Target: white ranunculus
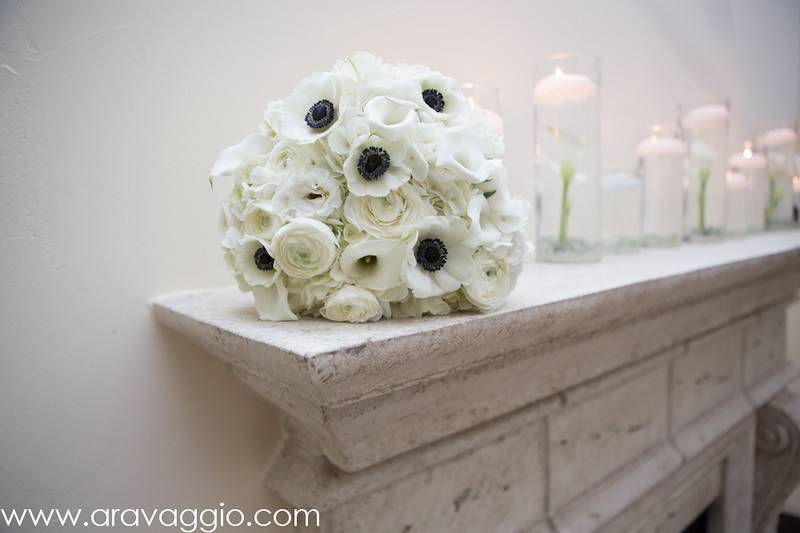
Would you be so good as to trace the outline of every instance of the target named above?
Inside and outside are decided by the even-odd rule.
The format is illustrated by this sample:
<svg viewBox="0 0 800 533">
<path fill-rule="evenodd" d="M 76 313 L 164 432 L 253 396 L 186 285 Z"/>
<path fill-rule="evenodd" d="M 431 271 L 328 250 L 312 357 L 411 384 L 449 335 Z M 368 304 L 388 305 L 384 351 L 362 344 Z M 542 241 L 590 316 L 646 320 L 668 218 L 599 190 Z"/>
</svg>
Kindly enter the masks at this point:
<svg viewBox="0 0 800 533">
<path fill-rule="evenodd" d="M 501 193 L 495 193 L 488 199 L 482 194 L 477 195 L 472 198 L 468 207 L 468 214 L 471 221 L 470 226 L 470 244 L 474 246 L 483 245 L 490 246 L 518 231 L 522 230 L 527 222 L 530 206 L 525 198 L 505 196 Z"/>
<path fill-rule="evenodd" d="M 400 275 L 406 252 L 405 244 L 401 240 L 379 239 L 365 239 L 347 246 L 342 253 L 340 259 L 340 267 L 343 273 L 353 282 L 360 286 L 370 289 L 382 291 L 395 287 L 401 283 Z"/>
<path fill-rule="evenodd" d="M 287 218 L 301 216 L 324 219 L 341 207 L 342 203 L 342 193 L 340 183 L 325 169 L 321 167 L 310 167 L 300 175 L 296 175 L 284 181 L 277 186 L 273 200 L 276 206 Z"/>
<path fill-rule="evenodd" d="M 368 101 L 364 108 L 365 116 L 370 126 L 371 131 L 386 139 L 408 139 L 412 137 L 419 119 L 417 113 L 418 105 L 414 103 L 387 96 L 376 96 Z"/>
<path fill-rule="evenodd" d="M 267 240 L 271 239 L 279 227 L 283 226 L 283 219 L 274 205 L 270 201 L 252 202 L 244 213 L 244 221 L 243 226 L 244 232 L 250 236 L 260 239 Z"/>
<path fill-rule="evenodd" d="M 469 232 L 463 220 L 454 216 L 432 216 L 424 219 L 419 225 L 416 238 L 411 241 L 407 254 L 407 262 L 403 271 L 403 279 L 416 298 L 424 298 L 441 295 L 458 289 L 472 278 L 474 269 L 472 256 L 474 249 L 467 242 Z"/>
<path fill-rule="evenodd" d="M 232 249 L 234 253 L 236 269 L 243 277 L 246 282 L 252 286 L 262 286 L 267 287 L 272 285 L 279 273 L 274 267 L 274 260 L 266 243 L 258 239 L 250 237 L 244 237 L 237 245 L 233 245 Z"/>
<path fill-rule="evenodd" d="M 512 287 L 512 282 L 510 268 L 506 262 L 481 249 L 473 255 L 476 267 L 471 280 L 464 288 L 464 292 L 468 300 L 480 310 L 485 312 L 497 309 L 508 295 Z"/>
<path fill-rule="evenodd" d="M 289 306 L 288 299 L 288 292 L 285 286 L 282 276 L 278 276 L 273 284 L 267 287 L 261 286 L 252 287 L 256 309 L 260 319 L 272 321 L 293 321 L 299 319 Z"/>
<path fill-rule="evenodd" d="M 489 159 L 485 156 L 484 144 L 481 139 L 472 129 L 459 127 L 448 129 L 443 136 L 437 150 L 436 161 L 436 166 L 448 171 L 458 178 L 475 184 L 483 182 L 489 179 L 498 172 L 503 163 L 499 160 Z"/>
<path fill-rule="evenodd" d="M 370 292 L 357 286 L 344 286 L 335 292 L 328 298 L 320 311 L 322 316 L 330 320 L 344 322 L 354 322 L 358 323 L 379 320 L 384 314 L 383 308 L 375 296 Z"/>
<path fill-rule="evenodd" d="M 279 269 L 292 277 L 305 278 L 310 278 L 328 271 L 335 260 L 337 255 L 337 240 L 331 229 L 326 224 L 314 219 L 302 217 L 293 220 L 279 229 L 275 234 L 271 243 L 271 252 Z"/>
<path fill-rule="evenodd" d="M 250 135 L 245 138 L 237 144 L 229 147 L 222 151 L 212 167 L 210 174 L 210 180 L 214 180 L 224 177 L 234 175 L 237 171 L 241 171 L 243 167 L 252 167 L 259 163 L 271 150 L 275 143 L 263 135 L 259 133 Z"/>
<path fill-rule="evenodd" d="M 405 184 L 382 197 L 362 196 L 349 195 L 345 200 L 344 211 L 345 218 L 355 227 L 379 239 L 392 239 L 405 237 L 413 231 L 417 223 L 427 216 L 435 214 L 433 208 L 420 194 L 416 188 L 408 184 Z"/>
<path fill-rule="evenodd" d="M 302 81 L 292 94 L 283 102 L 283 113 L 281 117 L 279 135 L 301 144 L 309 144 L 327 135 L 336 123 L 342 111 L 342 90 L 340 78 L 332 73 L 317 73 Z M 321 119 L 320 126 L 315 126 L 317 119 Z"/>
<path fill-rule="evenodd" d="M 412 174 L 411 170 L 405 164 L 407 149 L 406 143 L 400 140 L 392 141 L 372 135 L 362 140 L 354 149 L 344 163 L 343 169 L 350 194 L 358 196 L 368 196 L 383 197 L 393 190 L 408 182 Z"/>
</svg>

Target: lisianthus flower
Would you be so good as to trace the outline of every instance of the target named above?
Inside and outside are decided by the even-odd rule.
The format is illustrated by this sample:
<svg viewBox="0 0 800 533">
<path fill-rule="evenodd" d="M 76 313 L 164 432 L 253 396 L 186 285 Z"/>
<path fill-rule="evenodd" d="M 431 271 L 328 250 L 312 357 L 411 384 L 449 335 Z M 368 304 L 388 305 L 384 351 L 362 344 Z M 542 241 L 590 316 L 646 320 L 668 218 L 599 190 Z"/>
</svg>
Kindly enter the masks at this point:
<svg viewBox="0 0 800 533">
<path fill-rule="evenodd" d="M 284 181 L 277 186 L 273 200 L 278 210 L 288 218 L 298 216 L 317 218 L 323 220 L 342 206 L 342 192 L 340 183 L 324 167 L 309 167 L 303 172 Z"/>
</svg>

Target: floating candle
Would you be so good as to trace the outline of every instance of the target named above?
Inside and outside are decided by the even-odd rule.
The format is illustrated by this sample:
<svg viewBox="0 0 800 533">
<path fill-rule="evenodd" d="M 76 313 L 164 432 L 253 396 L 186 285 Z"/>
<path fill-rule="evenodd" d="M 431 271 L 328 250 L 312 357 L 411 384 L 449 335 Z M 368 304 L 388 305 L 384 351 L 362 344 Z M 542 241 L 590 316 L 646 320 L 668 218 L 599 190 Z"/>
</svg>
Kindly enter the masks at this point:
<svg viewBox="0 0 800 533">
<path fill-rule="evenodd" d="M 797 133 L 793 130 L 784 126 L 783 128 L 777 128 L 766 132 L 760 136 L 758 141 L 760 146 L 767 147 L 772 147 L 786 145 L 795 143 L 797 139 Z"/>
<path fill-rule="evenodd" d="M 668 157 L 670 156 L 677 157 L 685 155 L 687 151 L 686 144 L 682 140 L 674 138 L 666 138 L 650 137 L 640 142 L 637 148 L 637 155 L 642 158 L 653 157 Z"/>
<path fill-rule="evenodd" d="M 727 121 L 729 116 L 728 106 L 716 104 L 697 107 L 692 109 L 684 115 L 681 121 L 682 126 L 688 130 L 700 130 L 708 128 Z"/>
<path fill-rule="evenodd" d="M 561 68 L 556 68 L 555 73 L 544 78 L 534 87 L 534 101 L 536 105 L 546 107 L 555 107 L 567 104 L 575 104 L 586 100 L 595 94 L 598 86 L 586 75 L 564 73 Z"/>
<path fill-rule="evenodd" d="M 767 163 L 763 155 L 756 153 L 748 152 L 746 148 L 743 152 L 736 152 L 729 157 L 729 166 L 739 170 L 760 170 L 766 168 Z"/>
</svg>

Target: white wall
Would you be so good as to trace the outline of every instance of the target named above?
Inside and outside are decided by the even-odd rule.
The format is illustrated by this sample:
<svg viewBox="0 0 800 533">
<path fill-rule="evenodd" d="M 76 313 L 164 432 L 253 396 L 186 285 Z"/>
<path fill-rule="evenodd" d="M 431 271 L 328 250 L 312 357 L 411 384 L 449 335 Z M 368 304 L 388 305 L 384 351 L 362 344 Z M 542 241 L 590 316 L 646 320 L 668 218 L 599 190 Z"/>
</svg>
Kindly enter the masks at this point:
<svg viewBox="0 0 800 533">
<path fill-rule="evenodd" d="M 673 119 L 678 100 L 724 93 L 734 102 L 734 138 L 749 136 L 762 120 L 796 116 L 800 51 L 800 5 L 796 0 L 676 1 L 387 1 L 117 2 L 108 1 L 36 2 L 0 0 L 0 212 L 2 219 L 0 299 L 0 505 L 6 506 L 214 505 L 219 501 L 246 508 L 275 502 L 259 484 L 260 469 L 277 444 L 277 415 L 224 371 L 222 365 L 155 325 L 146 307 L 147 297 L 165 291 L 230 283 L 217 246 L 217 192 L 211 193 L 205 176 L 218 150 L 254 130 L 266 101 L 286 95 L 302 76 L 353 50 L 368 49 L 390 60 L 427 63 L 457 78 L 499 85 L 505 96 L 509 172 L 518 190 L 530 191 L 532 111 L 529 99 L 534 58 L 563 50 L 591 51 L 603 58 L 603 145 L 606 170 L 630 167 L 638 134 L 648 122 Z"/>
</svg>

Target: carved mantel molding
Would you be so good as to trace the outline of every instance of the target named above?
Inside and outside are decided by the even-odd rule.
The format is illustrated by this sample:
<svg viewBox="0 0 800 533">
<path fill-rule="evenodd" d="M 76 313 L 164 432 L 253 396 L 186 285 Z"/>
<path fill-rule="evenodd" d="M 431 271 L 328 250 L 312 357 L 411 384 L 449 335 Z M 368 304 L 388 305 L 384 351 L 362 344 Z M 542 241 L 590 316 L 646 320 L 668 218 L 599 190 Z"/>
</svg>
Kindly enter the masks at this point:
<svg viewBox="0 0 800 533">
<path fill-rule="evenodd" d="M 764 472 L 779 460 L 760 450 L 778 439 L 770 409 L 788 413 L 780 392 L 798 374 L 785 360 L 785 310 L 800 286 L 800 232 L 784 232 L 719 243 L 649 251 L 587 265 L 529 265 L 507 305 L 497 312 L 354 325 L 312 320 L 289 323 L 259 323 L 247 296 L 230 289 L 174 293 L 153 300 L 156 317 L 228 362 L 241 379 L 284 412 L 286 443 L 266 480 L 293 505 L 323 509 L 323 531 L 347 533 L 393 531 L 679 532 L 708 506 L 713 531 L 746 533 L 752 523 L 768 523 L 763 510 L 786 496 L 768 488 Z M 785 476 L 786 487 L 798 480 Z"/>
<path fill-rule="evenodd" d="M 786 501 L 800 481 L 800 398 L 787 391 L 783 391 L 767 404 L 760 408 L 757 413 L 754 494 L 753 533 L 775 533 L 779 515 Z"/>
</svg>

